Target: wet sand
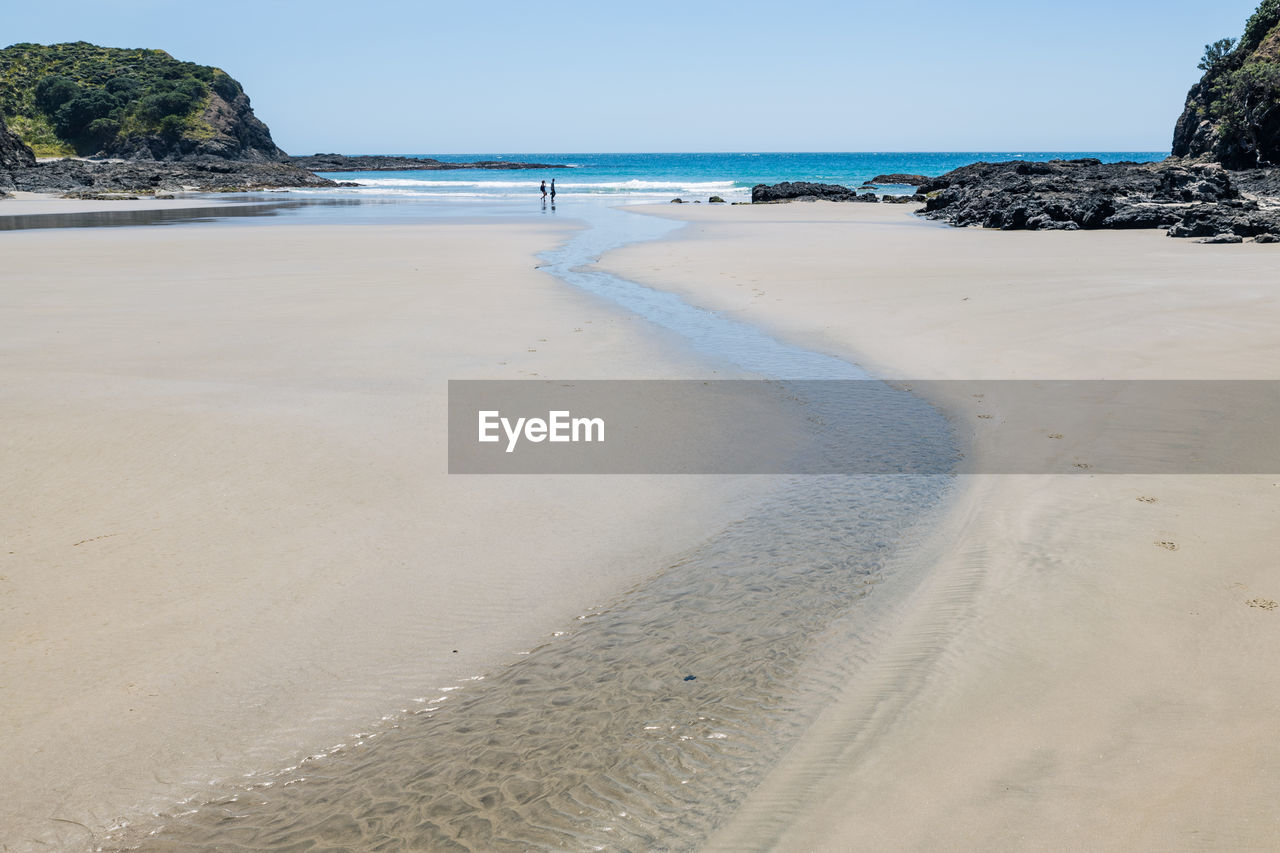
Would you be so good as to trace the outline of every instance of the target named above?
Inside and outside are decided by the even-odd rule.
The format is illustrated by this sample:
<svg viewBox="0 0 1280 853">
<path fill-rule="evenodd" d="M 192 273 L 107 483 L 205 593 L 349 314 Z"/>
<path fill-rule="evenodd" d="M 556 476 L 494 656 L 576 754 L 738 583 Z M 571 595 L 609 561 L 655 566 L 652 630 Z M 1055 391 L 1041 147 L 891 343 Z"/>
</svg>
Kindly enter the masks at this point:
<svg viewBox="0 0 1280 853">
<path fill-rule="evenodd" d="M 1280 484 L 1275 476 L 1095 476 L 968 476 L 947 518 L 923 549 L 929 569 L 897 573 L 874 593 L 890 604 L 862 639 L 838 699 L 706 847 L 710 850 L 1177 850 L 1270 849 L 1280 830 L 1280 746 L 1273 737 L 1280 690 L 1277 548 L 1280 542 Z M 1280 256 L 1267 246 L 1206 246 L 1168 239 L 1161 232 L 1042 234 L 949 229 L 915 219 L 903 208 L 822 204 L 646 209 L 694 223 L 669 241 L 623 248 L 606 256 L 600 266 L 804 345 L 850 358 L 883 376 L 917 379 L 1280 379 L 1280 303 L 1273 289 Z M 993 395 L 936 398 L 970 444 L 969 470 L 981 472 L 983 455 L 1005 439 L 1000 424 L 1022 401 Z M 1080 423 L 1045 424 L 1063 459 L 1087 459 L 1090 442 Z"/>
<path fill-rule="evenodd" d="M 752 494 L 739 481 L 672 477 L 450 477 L 445 473 L 446 381 L 451 378 L 683 378 L 704 376 L 700 360 L 642 322 L 535 270 L 535 254 L 566 238 L 570 226 L 446 224 L 386 227 L 236 225 L 14 232 L 1 236 L 6 266 L 0 285 L 0 472 L 0 559 L 1 835 L 10 850 L 40 843 L 72 850 L 120 816 L 256 770 L 275 770 L 335 744 L 422 697 L 508 662 L 671 561 L 740 513 Z"/>
<path fill-rule="evenodd" d="M 125 212 L 209 208 L 227 204 L 215 198 L 206 197 L 156 198 L 144 195 L 126 199 L 127 193 L 121 193 L 120 199 L 64 199 L 48 193 L 37 193 L 17 191 L 0 206 L 0 216 L 25 216 L 54 214 L 58 215 L 103 212 Z"/>
</svg>

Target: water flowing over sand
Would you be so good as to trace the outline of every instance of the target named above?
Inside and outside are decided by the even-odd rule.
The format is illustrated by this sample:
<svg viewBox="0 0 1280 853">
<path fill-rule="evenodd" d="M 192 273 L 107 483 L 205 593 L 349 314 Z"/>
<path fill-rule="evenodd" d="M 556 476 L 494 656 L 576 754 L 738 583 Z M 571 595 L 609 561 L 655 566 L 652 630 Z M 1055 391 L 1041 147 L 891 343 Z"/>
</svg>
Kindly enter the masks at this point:
<svg viewBox="0 0 1280 853">
<path fill-rule="evenodd" d="M 830 638 L 855 634 L 861 606 L 894 554 L 918 538 L 921 519 L 936 507 L 951 480 L 948 476 L 814 476 L 777 478 L 770 498 L 752 513 L 599 611 L 583 615 L 555 638 L 507 666 L 423 701 L 412 713 L 394 716 L 350 742 L 279 773 L 266 773 L 119 830 L 107 849 L 172 850 L 257 850 L 312 843 L 326 848 L 360 850 L 675 850 L 697 846 L 763 777 L 840 681 Z M 547 255 L 546 270 L 680 335 L 710 360 L 770 377 L 866 379 L 866 372 L 834 357 L 786 346 L 752 328 L 688 305 L 677 298 L 586 267 L 603 252 L 629 242 L 670 234 L 672 223 L 597 207 L 587 228 Z M 920 451 L 883 435 L 884 453 L 911 465 Z M 917 415 L 947 429 L 941 414 L 921 404 Z"/>
</svg>

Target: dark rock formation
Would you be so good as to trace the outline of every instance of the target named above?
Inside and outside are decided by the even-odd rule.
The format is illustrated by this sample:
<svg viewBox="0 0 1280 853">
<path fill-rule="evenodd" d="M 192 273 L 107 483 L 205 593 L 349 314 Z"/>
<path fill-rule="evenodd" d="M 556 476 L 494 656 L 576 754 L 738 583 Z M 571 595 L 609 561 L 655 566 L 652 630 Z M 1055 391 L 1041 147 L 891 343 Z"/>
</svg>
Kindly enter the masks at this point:
<svg viewBox="0 0 1280 853">
<path fill-rule="evenodd" d="M 769 203 L 800 200 L 822 200 L 846 202 L 858 200 L 856 192 L 848 187 L 838 185 L 804 182 L 785 182 L 774 185 L 758 184 L 752 188 L 752 203 Z"/>
<path fill-rule="evenodd" d="M 10 173 L 14 169 L 30 168 L 35 166 L 35 158 L 31 150 L 15 135 L 11 133 L 5 125 L 3 114 L 0 114 L 0 198 L 4 197 L 9 190 L 15 189 L 15 185 Z"/>
<path fill-rule="evenodd" d="M 5 123 L 3 115 L 0 113 L 0 168 L 5 170 L 35 166 L 35 157 L 30 148 L 23 143 L 17 136 L 9 131 Z"/>
<path fill-rule="evenodd" d="M 898 185 L 919 186 L 931 180 L 926 176 L 901 173 L 879 175 L 871 180 L 864 183 L 864 186 L 879 185 L 883 184 Z"/>
<path fill-rule="evenodd" d="M 752 188 L 752 203 L 779 203 L 797 201 L 829 201 L 851 203 L 876 203 L 882 200 L 874 193 L 859 193 L 847 187 L 839 185 L 804 182 L 784 182 L 774 185 L 758 184 Z M 884 196 L 886 201 L 894 197 Z"/>
<path fill-rule="evenodd" d="M 959 226 L 975 225 L 1006 230 L 1050 230 L 1168 228 L 1172 237 L 1213 237 L 1223 233 L 1249 237 L 1280 230 L 1280 209 L 1270 206 L 1277 177 L 1272 171 L 1230 172 L 1215 164 L 1184 165 L 1176 162 L 1153 164 L 1121 163 L 1105 164 L 1091 159 L 1074 161 L 979 163 L 957 169 L 919 187 L 927 197 L 923 215 Z"/>
<path fill-rule="evenodd" d="M 387 171 L 482 169 L 504 170 L 521 169 L 559 169 L 572 168 L 563 164 L 548 164 L 501 161 L 480 161 L 464 163 L 445 162 L 434 159 L 375 155 L 361 155 L 351 156 L 329 153 L 319 154 L 288 157 L 290 163 L 313 172 Z"/>
<path fill-rule="evenodd" d="M 709 203 L 718 204 L 722 204 L 726 202 L 722 197 L 718 196 L 711 196 L 708 200 Z"/>
<path fill-rule="evenodd" d="M 1263 208 L 1255 201 L 1245 200 L 1216 205 L 1210 204 L 1196 205 L 1186 210 L 1178 221 L 1169 230 L 1169 235 L 1175 237 L 1214 237 L 1222 235 L 1233 235 L 1239 237 L 1256 237 L 1260 235 L 1280 231 L 1280 210 Z"/>
<path fill-rule="evenodd" d="M 1280 0 L 1264 0 L 1246 25 L 1245 33 L 1237 44 L 1228 39 L 1208 46 L 1200 66 L 1205 72 L 1201 80 L 1191 88 L 1182 114 L 1176 123 L 1173 142 L 1173 156 L 1216 161 L 1232 169 L 1243 169 L 1280 164 Z"/>
<path fill-rule="evenodd" d="M 213 157 L 204 157 L 175 162 L 105 162 L 68 159 L 44 162 L 32 167 L 13 170 L 11 176 L 17 189 L 36 192 L 153 192 L 160 190 L 234 191 L 271 188 L 333 186 L 333 182 L 289 163 L 232 161 Z"/>
</svg>

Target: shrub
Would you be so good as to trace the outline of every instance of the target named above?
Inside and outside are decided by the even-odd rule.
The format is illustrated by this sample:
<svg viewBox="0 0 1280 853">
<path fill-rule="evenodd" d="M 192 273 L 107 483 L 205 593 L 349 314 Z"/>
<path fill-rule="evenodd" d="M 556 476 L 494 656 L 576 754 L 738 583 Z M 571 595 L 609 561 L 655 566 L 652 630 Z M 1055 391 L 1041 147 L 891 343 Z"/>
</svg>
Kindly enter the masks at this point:
<svg viewBox="0 0 1280 853">
<path fill-rule="evenodd" d="M 184 91 L 169 91 L 158 94 L 149 95 L 138 102 L 137 111 L 138 116 L 146 121 L 157 123 L 169 116 L 185 116 L 195 106 L 199 99 Z"/>
<path fill-rule="evenodd" d="M 98 118 L 89 123 L 82 136 L 87 146 L 96 150 L 101 148 L 114 139 L 120 128 L 120 122 L 110 118 Z"/>
<path fill-rule="evenodd" d="M 106 90 L 124 101 L 134 100 L 142 91 L 145 85 L 135 77 L 125 75 L 113 77 L 105 85 Z"/>
<path fill-rule="evenodd" d="M 54 115 L 55 128 L 61 136 L 75 140 L 95 119 L 108 118 L 120 106 L 119 102 L 114 96 L 102 89 L 84 91 L 57 109 Z"/>
<path fill-rule="evenodd" d="M 212 90 L 229 103 L 241 94 L 243 90 L 238 82 L 225 73 L 216 73 L 212 82 Z"/>
<path fill-rule="evenodd" d="M 35 88 L 34 94 L 36 103 L 43 111 L 49 114 L 55 113 L 58 109 L 81 93 L 82 89 L 75 81 L 68 77 L 60 75 L 49 75 L 40 79 Z"/>
<path fill-rule="evenodd" d="M 160 121 L 159 128 L 160 135 L 171 141 L 176 140 L 182 136 L 186 126 L 184 119 L 178 115 L 167 115 Z"/>
<path fill-rule="evenodd" d="M 1240 43 L 1242 50 L 1251 51 L 1259 45 L 1270 31 L 1280 22 L 1280 0 L 1263 0 L 1246 25 L 1245 31 Z"/>
</svg>

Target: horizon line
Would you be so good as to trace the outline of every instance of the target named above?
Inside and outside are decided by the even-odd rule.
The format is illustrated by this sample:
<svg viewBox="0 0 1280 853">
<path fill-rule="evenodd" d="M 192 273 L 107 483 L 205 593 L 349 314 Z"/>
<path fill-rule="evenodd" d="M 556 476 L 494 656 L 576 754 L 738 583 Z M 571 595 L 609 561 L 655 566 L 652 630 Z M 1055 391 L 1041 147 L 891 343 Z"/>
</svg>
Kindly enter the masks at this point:
<svg viewBox="0 0 1280 853">
<path fill-rule="evenodd" d="M 292 154 L 288 156 L 312 156 L 332 153 L 341 156 L 396 156 L 407 157 L 456 156 L 486 154 L 505 156 L 534 154 L 539 155 L 553 154 L 574 156 L 596 154 L 626 155 L 653 154 L 669 155 L 684 154 L 760 155 L 779 154 L 858 154 L 875 155 L 898 154 L 989 154 L 993 153 L 1012 154 L 1053 154 L 1076 153 L 1113 154 L 1164 154 L 1171 157 L 1171 150 L 1132 148 L 1102 149 L 1071 148 L 1051 149 L 1011 148 L 1003 149 L 984 149 L 893 150 L 889 149 L 871 150 L 763 150 L 757 151 L 735 150 L 637 150 L 623 151 L 599 150 L 595 151 L 515 150 L 504 151 L 498 150 L 445 151 L 406 153 L 389 152 L 352 154 L 335 151 L 318 150 L 310 154 Z"/>
</svg>

